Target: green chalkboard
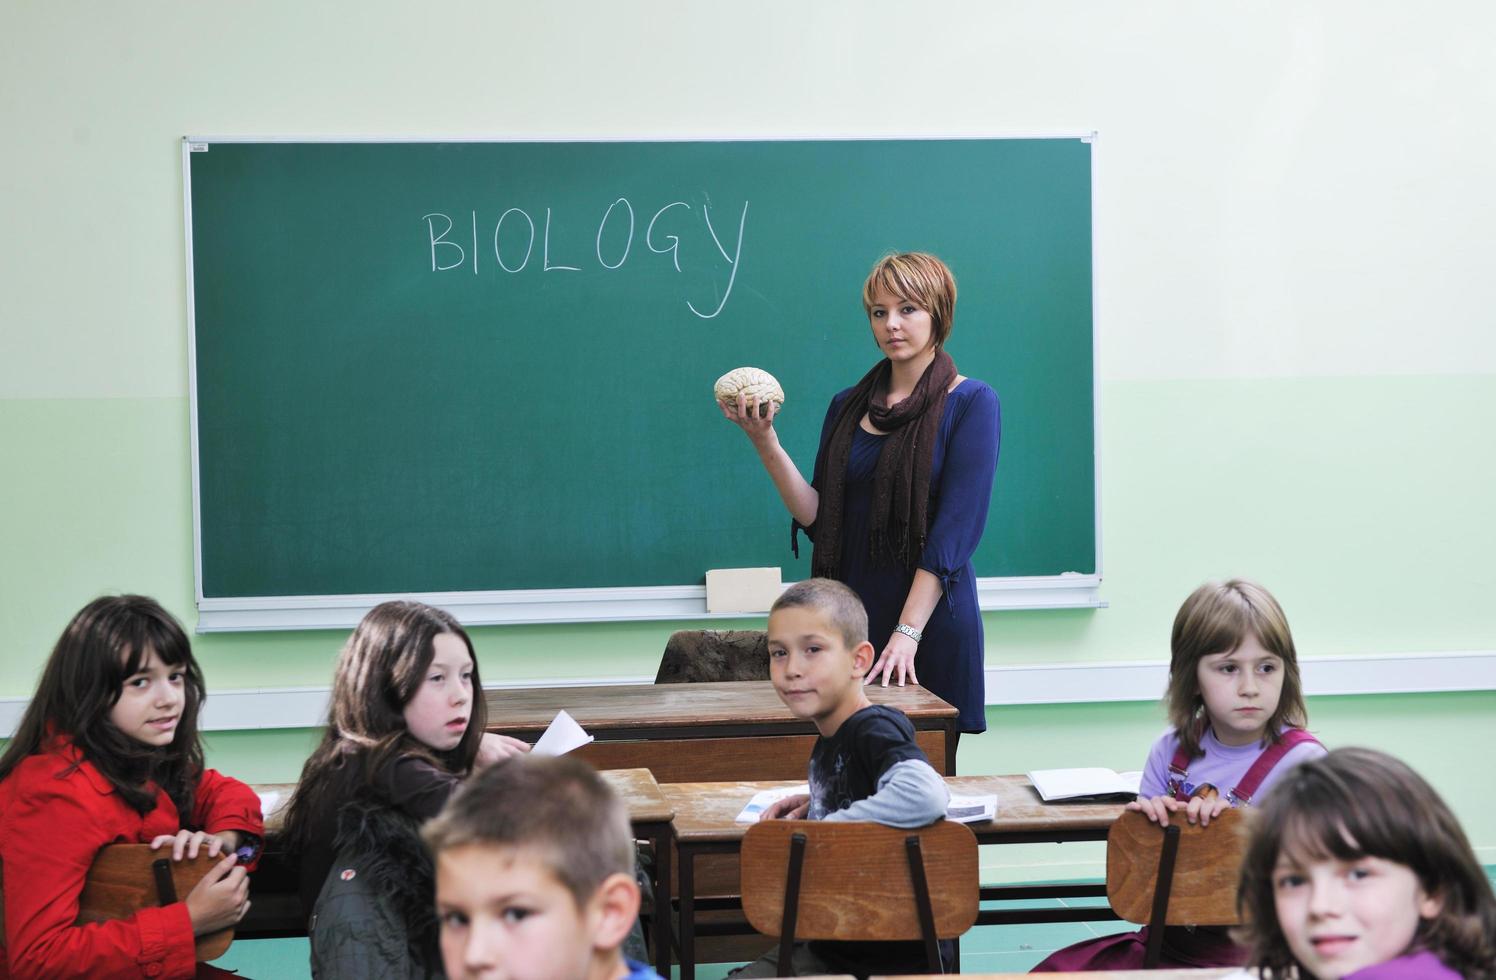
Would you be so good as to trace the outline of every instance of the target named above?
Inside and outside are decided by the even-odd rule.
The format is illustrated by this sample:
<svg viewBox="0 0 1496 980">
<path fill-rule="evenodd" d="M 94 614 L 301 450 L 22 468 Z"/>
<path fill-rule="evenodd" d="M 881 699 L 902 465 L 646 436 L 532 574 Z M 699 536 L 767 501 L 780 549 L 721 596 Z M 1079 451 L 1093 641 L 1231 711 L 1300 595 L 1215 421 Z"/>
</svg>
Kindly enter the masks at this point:
<svg viewBox="0 0 1496 980">
<path fill-rule="evenodd" d="M 201 599 L 691 585 L 713 567 L 783 566 L 787 581 L 807 572 L 789 553 L 789 521 L 747 441 L 712 405 L 712 380 L 734 366 L 759 365 L 779 377 L 788 395 L 780 438 L 808 475 L 828 399 L 861 377 L 877 356 L 859 300 L 869 266 L 889 250 L 929 250 L 948 260 L 960 283 L 951 351 L 962 373 L 990 382 L 1003 402 L 1002 448 L 988 527 L 975 563 L 980 576 L 1009 578 L 1096 572 L 1092 269 L 1091 144 L 1080 138 L 1034 139 L 636 142 L 194 142 L 186 145 L 200 593 Z"/>
</svg>

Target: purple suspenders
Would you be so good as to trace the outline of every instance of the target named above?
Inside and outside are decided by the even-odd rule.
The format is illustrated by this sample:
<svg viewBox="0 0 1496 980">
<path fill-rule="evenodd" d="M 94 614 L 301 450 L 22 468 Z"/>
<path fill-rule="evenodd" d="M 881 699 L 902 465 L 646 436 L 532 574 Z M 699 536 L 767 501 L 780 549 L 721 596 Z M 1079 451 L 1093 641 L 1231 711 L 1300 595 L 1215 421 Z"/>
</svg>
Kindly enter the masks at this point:
<svg viewBox="0 0 1496 980">
<path fill-rule="evenodd" d="M 1283 757 L 1297 745 L 1307 742 L 1319 742 L 1312 734 L 1302 728 L 1290 727 L 1283 731 L 1280 739 L 1262 752 L 1245 774 L 1242 780 L 1228 793 L 1228 800 L 1233 806 L 1250 804 L 1261 783 Z M 1177 749 L 1169 765 L 1170 776 L 1168 786 L 1177 801 L 1186 802 L 1191 797 L 1183 791 L 1188 775 L 1188 766 L 1191 760 L 1181 747 Z"/>
</svg>

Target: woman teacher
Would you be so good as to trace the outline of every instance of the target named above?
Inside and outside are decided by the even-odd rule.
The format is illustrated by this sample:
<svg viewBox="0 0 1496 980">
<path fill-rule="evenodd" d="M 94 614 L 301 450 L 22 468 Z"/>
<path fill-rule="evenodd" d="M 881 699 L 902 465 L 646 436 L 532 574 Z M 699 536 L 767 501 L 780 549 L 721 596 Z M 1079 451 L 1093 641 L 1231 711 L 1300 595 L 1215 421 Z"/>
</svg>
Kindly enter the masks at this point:
<svg viewBox="0 0 1496 980">
<path fill-rule="evenodd" d="M 1000 414 L 998 396 L 986 383 L 961 376 L 944 346 L 951 331 L 956 296 L 955 280 L 944 262 L 926 253 L 890 255 L 877 263 L 863 286 L 863 301 L 875 342 L 885 356 L 856 385 L 835 395 L 825 417 L 811 482 L 807 483 L 779 441 L 773 425 L 778 403 L 739 402 L 720 405 L 724 414 L 748 435 L 793 519 L 792 536 L 802 528 L 813 541 L 812 574 L 842 580 L 860 595 L 869 616 L 870 639 L 879 653 L 866 679 L 919 683 L 958 708 L 961 731 L 985 731 L 984 638 L 971 560 L 985 525 L 999 448 Z"/>
</svg>

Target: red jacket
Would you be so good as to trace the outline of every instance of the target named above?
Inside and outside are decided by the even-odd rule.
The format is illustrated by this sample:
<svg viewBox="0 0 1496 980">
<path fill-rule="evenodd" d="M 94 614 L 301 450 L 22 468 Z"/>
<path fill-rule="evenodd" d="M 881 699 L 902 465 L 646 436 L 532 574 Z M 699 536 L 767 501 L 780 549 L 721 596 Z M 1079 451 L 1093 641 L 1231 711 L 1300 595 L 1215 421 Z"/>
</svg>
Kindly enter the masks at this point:
<svg viewBox="0 0 1496 980">
<path fill-rule="evenodd" d="M 196 972 L 193 932 L 185 901 L 143 910 L 126 919 L 75 926 L 85 876 L 99 848 L 112 843 L 144 843 L 186 827 L 214 832 L 233 830 L 263 836 L 259 797 L 242 782 L 206 770 L 197 787 L 191 819 L 183 821 L 165 791 L 158 791 L 156 807 L 143 817 L 127 805 L 95 767 L 86 762 L 64 775 L 82 756 L 67 737 L 58 737 L 42 752 L 26 757 L 0 784 L 0 857 L 3 861 L 5 956 L 0 965 L 0 978 L 109 977 L 192 978 Z"/>
</svg>

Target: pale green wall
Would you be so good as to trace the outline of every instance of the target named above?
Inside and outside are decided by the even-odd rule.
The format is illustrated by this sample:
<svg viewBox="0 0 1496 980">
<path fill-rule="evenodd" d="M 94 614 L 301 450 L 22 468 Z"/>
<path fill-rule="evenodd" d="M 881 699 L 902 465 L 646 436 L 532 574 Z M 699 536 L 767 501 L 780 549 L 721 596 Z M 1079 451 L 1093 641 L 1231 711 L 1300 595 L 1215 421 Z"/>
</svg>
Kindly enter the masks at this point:
<svg viewBox="0 0 1496 980">
<path fill-rule="evenodd" d="M 1484 504 L 1496 473 L 1488 428 L 1496 415 L 1496 288 L 1490 275 L 1496 78 L 1488 70 L 1496 17 L 1487 4 L 1310 3 L 930 2 L 918 8 L 886 2 L 633 3 L 131 2 L 0 0 L 0 118 L 7 142 L 0 276 L 0 696 L 24 696 L 61 624 L 88 598 L 104 589 L 152 592 L 193 623 L 184 256 L 178 138 L 191 135 L 600 136 L 949 135 L 1096 129 L 1100 435 L 1106 611 L 989 614 L 989 664 L 1161 659 L 1176 604 L 1202 578 L 1236 573 L 1260 577 L 1286 605 L 1304 656 L 1496 649 L 1488 585 L 1496 535 Z M 1496 802 L 1486 780 L 1470 778 L 1463 743 L 1496 743 L 1496 695 L 1490 693 L 1314 699 L 1314 724 L 1329 742 L 1382 744 L 1410 758 L 1451 798 L 1489 862 L 1496 851 Z M 1162 721 L 1154 704 L 991 709 L 992 733 L 962 744 L 966 772 L 1089 762 L 1134 769 Z M 650 674 L 670 623 L 476 630 L 487 679 Z M 212 688 L 325 684 L 340 635 L 309 633 L 201 637 L 197 647 Z M 253 780 L 294 776 L 310 734 L 214 733 L 213 761 Z M 724 428 L 723 452 L 749 451 Z M 827 386 L 857 376 L 849 364 Z"/>
</svg>

